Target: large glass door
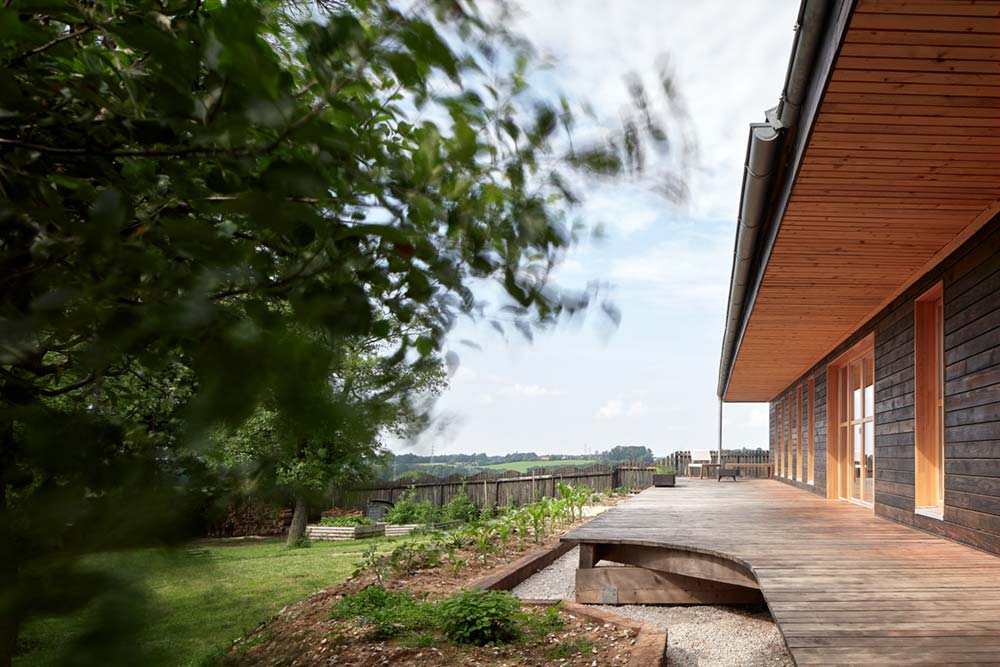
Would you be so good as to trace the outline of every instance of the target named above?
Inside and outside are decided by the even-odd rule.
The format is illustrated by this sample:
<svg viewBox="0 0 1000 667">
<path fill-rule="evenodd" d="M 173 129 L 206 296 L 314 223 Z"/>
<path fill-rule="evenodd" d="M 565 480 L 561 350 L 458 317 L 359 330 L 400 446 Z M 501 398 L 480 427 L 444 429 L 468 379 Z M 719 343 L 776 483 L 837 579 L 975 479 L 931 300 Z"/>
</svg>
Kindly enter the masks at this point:
<svg viewBox="0 0 1000 667">
<path fill-rule="evenodd" d="M 870 506 L 875 500 L 875 352 L 870 348 L 864 352 L 845 362 L 837 374 L 839 389 L 838 412 L 839 474 L 839 497 Z"/>
<path fill-rule="evenodd" d="M 841 449 L 840 494 L 842 498 L 869 505 L 873 504 L 875 467 L 874 444 L 874 352 L 870 350 L 844 365 L 840 373 L 842 391 L 840 405 L 840 440 Z"/>
</svg>

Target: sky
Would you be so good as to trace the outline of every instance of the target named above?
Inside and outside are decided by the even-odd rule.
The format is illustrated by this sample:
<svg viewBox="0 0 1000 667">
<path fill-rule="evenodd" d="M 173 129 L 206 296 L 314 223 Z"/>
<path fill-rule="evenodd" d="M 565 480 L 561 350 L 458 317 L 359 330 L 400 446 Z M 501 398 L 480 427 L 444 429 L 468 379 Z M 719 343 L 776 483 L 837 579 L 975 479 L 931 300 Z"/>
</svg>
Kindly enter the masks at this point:
<svg viewBox="0 0 1000 667">
<path fill-rule="evenodd" d="M 668 58 L 698 144 L 698 165 L 687 174 L 688 200 L 679 206 L 637 183 L 605 184 L 591 188 L 582 212 L 584 218 L 604 224 L 606 238 L 576 245 L 556 273 L 558 285 L 582 288 L 590 279 L 605 282 L 622 318 L 616 329 L 596 313 L 539 334 L 531 344 L 516 334 L 503 338 L 486 323 L 462 322 L 450 336 L 450 346 L 462 361 L 437 405 L 438 425 L 417 442 L 392 446 L 396 451 L 423 454 L 536 452 L 540 454 L 594 453 L 619 445 L 646 445 L 659 457 L 676 450 L 713 449 L 717 446 L 717 377 L 748 128 L 776 103 L 786 72 L 799 0 L 704 0 L 698 3 L 676 0 L 534 0 L 525 3 L 514 27 L 557 63 L 531 83 L 573 97 L 583 90 L 600 126 L 615 127 L 628 97 L 623 77 L 634 72 L 653 88 L 658 63 Z M 767 404 L 725 404 L 724 447 L 767 447 Z"/>
</svg>

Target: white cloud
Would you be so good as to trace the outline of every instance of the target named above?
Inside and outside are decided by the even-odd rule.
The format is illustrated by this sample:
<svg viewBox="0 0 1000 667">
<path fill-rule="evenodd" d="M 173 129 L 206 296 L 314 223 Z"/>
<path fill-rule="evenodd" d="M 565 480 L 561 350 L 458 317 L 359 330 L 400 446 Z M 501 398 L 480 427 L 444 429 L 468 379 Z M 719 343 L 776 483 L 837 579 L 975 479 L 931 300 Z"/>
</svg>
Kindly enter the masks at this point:
<svg viewBox="0 0 1000 667">
<path fill-rule="evenodd" d="M 648 406 L 642 401 L 635 401 L 630 403 L 626 414 L 629 416 L 642 416 L 647 414 L 648 410 Z"/>
<path fill-rule="evenodd" d="M 622 401 L 615 398 L 604 403 L 598 410 L 597 415 L 602 418 L 608 419 L 617 417 L 621 415 L 623 411 Z"/>
<path fill-rule="evenodd" d="M 479 374 L 475 369 L 464 366 L 459 366 L 452 378 L 452 384 L 463 382 L 474 382 L 479 378 Z"/>
<path fill-rule="evenodd" d="M 648 408 L 647 404 L 640 400 L 632 401 L 626 405 L 625 402 L 619 399 L 611 399 L 607 401 L 598 409 L 597 416 L 604 419 L 610 419 L 625 416 L 634 417 L 646 415 L 648 412 Z"/>
<path fill-rule="evenodd" d="M 599 187 L 588 192 L 582 208 L 583 217 L 593 223 L 602 225 L 609 233 L 618 236 L 626 236 L 649 229 L 670 205 L 664 198 L 637 185 L 617 184 L 612 187 Z"/>
<path fill-rule="evenodd" d="M 732 240 L 720 237 L 707 238 L 691 233 L 679 232 L 677 238 L 657 244 L 634 256 L 620 258 L 612 263 L 610 274 L 612 279 L 622 284 L 626 290 L 632 286 L 656 292 L 652 296 L 658 301 L 672 303 L 700 303 L 719 309 L 727 296 L 729 271 L 732 259 Z"/>
<path fill-rule="evenodd" d="M 505 389 L 504 392 L 505 393 L 528 397 L 551 397 L 564 395 L 565 392 L 559 389 L 546 387 L 535 384 L 522 385 L 518 383 Z"/>
</svg>

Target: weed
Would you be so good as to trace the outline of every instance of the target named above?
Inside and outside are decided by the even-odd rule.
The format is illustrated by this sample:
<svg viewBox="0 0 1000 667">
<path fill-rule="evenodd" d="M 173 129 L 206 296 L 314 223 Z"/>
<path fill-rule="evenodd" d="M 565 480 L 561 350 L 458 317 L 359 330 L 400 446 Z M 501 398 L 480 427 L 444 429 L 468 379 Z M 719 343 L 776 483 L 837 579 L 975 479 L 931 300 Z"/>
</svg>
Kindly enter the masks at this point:
<svg viewBox="0 0 1000 667">
<path fill-rule="evenodd" d="M 559 644 L 544 651 L 543 655 L 548 660 L 552 661 L 563 660 L 567 660 L 575 656 L 591 654 L 594 648 L 592 642 L 582 638 Z"/>
<path fill-rule="evenodd" d="M 439 566 L 442 561 L 442 550 L 440 546 L 434 543 L 404 543 L 393 550 L 389 557 L 389 566 L 394 573 L 401 574 L 411 574 L 419 570 L 428 569 Z"/>
<path fill-rule="evenodd" d="M 405 646 L 412 648 L 429 648 L 435 646 L 439 640 L 438 636 L 430 632 L 422 632 L 405 638 L 402 642 Z"/>
<path fill-rule="evenodd" d="M 557 632 L 564 627 L 565 622 L 560 613 L 562 605 L 561 601 L 557 604 L 540 609 L 534 609 L 523 612 L 519 619 L 525 634 L 534 638 L 540 639 L 551 633 Z"/>
<path fill-rule="evenodd" d="M 356 564 L 356 569 L 353 576 L 356 577 L 369 570 L 375 576 L 379 586 L 382 586 L 389 572 L 389 566 L 386 560 L 378 551 L 377 543 L 371 543 L 363 553 L 361 562 Z"/>
<path fill-rule="evenodd" d="M 312 546 L 312 541 L 307 535 L 303 535 L 291 543 L 284 545 L 289 549 L 295 549 L 308 548 Z"/>
<path fill-rule="evenodd" d="M 481 645 L 504 643 L 515 639 L 519 636 L 518 613 L 521 602 L 508 591 L 470 590 L 457 593 L 437 605 L 439 619 L 445 635 L 454 642 Z"/>
<path fill-rule="evenodd" d="M 466 565 L 467 561 L 459 557 L 456 553 L 456 549 L 452 547 L 448 549 L 448 566 L 453 576 L 458 576 L 462 568 Z"/>
<path fill-rule="evenodd" d="M 355 594 L 344 598 L 331 608 L 330 617 L 340 620 L 357 619 L 371 628 L 373 637 L 380 639 L 391 638 L 433 626 L 435 605 L 415 599 L 409 591 L 390 591 L 378 586 L 370 586 Z"/>
</svg>

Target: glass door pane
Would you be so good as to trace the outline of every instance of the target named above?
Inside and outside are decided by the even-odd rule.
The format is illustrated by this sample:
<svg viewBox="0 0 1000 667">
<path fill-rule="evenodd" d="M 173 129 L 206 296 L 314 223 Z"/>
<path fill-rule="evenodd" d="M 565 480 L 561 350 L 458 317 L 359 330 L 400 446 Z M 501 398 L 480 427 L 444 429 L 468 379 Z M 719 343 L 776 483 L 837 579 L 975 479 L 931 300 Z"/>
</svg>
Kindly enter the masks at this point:
<svg viewBox="0 0 1000 667">
<path fill-rule="evenodd" d="M 840 470 L 839 481 L 839 496 L 844 499 L 848 499 L 850 495 L 849 480 L 849 465 L 851 460 L 849 438 L 849 430 L 845 425 L 839 428 L 839 466 Z"/>
<path fill-rule="evenodd" d="M 874 475 L 875 471 L 874 452 L 874 422 L 870 420 L 864 422 L 864 470 L 865 480 L 862 501 L 870 503 L 874 502 Z"/>
<path fill-rule="evenodd" d="M 851 497 L 856 500 L 862 500 L 861 494 L 862 484 L 862 427 L 860 423 L 853 424 L 851 429 L 852 453 Z"/>
<path fill-rule="evenodd" d="M 863 415 L 862 388 L 862 363 L 859 361 L 850 365 L 850 385 L 852 401 L 851 407 L 852 411 L 850 417 L 852 421 L 861 419 Z"/>
<path fill-rule="evenodd" d="M 872 356 L 864 358 L 864 410 L 863 417 L 870 418 L 874 416 L 875 406 L 874 375 L 873 360 Z"/>
</svg>

